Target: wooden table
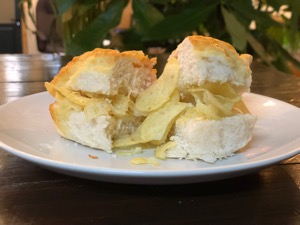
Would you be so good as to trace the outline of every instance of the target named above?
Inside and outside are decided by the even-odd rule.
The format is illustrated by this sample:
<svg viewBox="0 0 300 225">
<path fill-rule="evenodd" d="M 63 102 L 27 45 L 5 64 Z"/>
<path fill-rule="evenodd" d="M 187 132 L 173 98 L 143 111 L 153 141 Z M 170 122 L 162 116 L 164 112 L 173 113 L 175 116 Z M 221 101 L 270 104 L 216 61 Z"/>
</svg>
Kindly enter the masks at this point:
<svg viewBox="0 0 300 225">
<path fill-rule="evenodd" d="M 15 224 L 40 224 L 44 225 L 49 224 L 61 225 L 74 224 L 112 224 L 119 225 L 126 224 L 135 225 L 158 224 L 164 225 L 169 224 L 257 224 L 300 225 L 300 155 L 256 173 L 235 178 L 211 182 L 181 185 L 167 185 L 163 186 L 119 184 L 91 181 L 68 176 L 49 171 L 29 162 L 16 157 L 0 149 L 0 225 Z M 45 90 L 43 83 L 52 79 L 58 71 L 70 58 L 51 55 L 0 55 L 0 105 L 30 94 L 41 92 Z M 278 72 L 254 62 L 252 92 L 276 98 L 300 107 L 300 78 Z"/>
</svg>

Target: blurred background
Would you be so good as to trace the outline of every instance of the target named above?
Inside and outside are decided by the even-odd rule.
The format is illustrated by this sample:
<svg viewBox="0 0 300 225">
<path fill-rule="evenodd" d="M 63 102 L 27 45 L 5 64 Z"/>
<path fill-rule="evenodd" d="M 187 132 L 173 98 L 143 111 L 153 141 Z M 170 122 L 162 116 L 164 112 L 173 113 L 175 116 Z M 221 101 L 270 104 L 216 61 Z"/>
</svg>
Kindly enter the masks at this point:
<svg viewBox="0 0 300 225">
<path fill-rule="evenodd" d="M 299 76 L 300 72 L 300 4 L 299 0 L 246 0 L 242 1 L 230 0 L 8 0 L 0 0 L 0 53 L 15 53 L 32 54 L 51 53 L 75 56 L 98 47 L 122 50 L 142 50 L 147 54 L 162 57 L 167 56 L 186 36 L 196 34 L 210 36 L 223 40 L 232 44 L 239 53 L 250 53 L 259 61 L 269 66 L 285 72 Z"/>
</svg>

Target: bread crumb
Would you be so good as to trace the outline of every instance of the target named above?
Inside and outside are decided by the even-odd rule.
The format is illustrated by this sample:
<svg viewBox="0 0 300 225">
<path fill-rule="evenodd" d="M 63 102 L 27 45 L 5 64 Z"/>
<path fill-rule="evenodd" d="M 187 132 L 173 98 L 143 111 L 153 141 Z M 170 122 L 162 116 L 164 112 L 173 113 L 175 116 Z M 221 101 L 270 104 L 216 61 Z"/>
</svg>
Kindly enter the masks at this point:
<svg viewBox="0 0 300 225">
<path fill-rule="evenodd" d="M 93 159 L 98 159 L 98 156 L 96 156 L 89 154 L 88 156 Z"/>
</svg>

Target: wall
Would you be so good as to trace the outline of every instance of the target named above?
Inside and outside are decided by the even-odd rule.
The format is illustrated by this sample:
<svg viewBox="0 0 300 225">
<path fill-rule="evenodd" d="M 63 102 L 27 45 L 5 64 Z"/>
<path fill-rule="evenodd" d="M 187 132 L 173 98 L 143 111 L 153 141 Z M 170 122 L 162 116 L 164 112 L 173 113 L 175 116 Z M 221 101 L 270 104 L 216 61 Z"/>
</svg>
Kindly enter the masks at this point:
<svg viewBox="0 0 300 225">
<path fill-rule="evenodd" d="M 11 24 L 15 22 L 15 2 L 11 0 L 10 1 L 4 0 L 0 0 L 0 23 L 5 24 Z"/>
</svg>

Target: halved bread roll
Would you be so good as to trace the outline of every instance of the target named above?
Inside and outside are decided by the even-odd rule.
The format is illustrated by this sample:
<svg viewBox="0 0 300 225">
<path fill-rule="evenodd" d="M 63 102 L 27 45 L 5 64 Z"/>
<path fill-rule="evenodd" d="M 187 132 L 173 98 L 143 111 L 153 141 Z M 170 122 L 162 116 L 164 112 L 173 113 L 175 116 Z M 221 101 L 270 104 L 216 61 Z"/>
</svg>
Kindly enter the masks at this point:
<svg viewBox="0 0 300 225">
<path fill-rule="evenodd" d="M 242 100 L 242 94 L 250 90 L 251 80 L 252 82 L 250 65 L 252 60 L 252 55 L 244 54 L 239 55 L 231 45 L 222 41 L 210 37 L 198 36 L 190 36 L 185 39 L 171 55 L 169 60 L 177 59 L 179 66 L 179 75 L 177 87 L 181 94 L 181 101 L 185 102 L 189 102 L 193 104 L 176 120 L 170 142 L 163 147 L 158 148 L 158 154 L 163 158 L 200 159 L 212 163 L 218 160 L 233 155 L 233 153 L 246 146 L 252 138 L 252 132 L 257 118 L 251 114 L 245 105 Z"/>
<path fill-rule="evenodd" d="M 156 62 L 156 58 L 150 59 L 140 51 L 129 51 L 121 53 L 115 50 L 103 49 L 96 49 L 75 58 L 60 70 L 59 74 L 49 83 L 44 84 L 50 94 L 55 97 L 56 102 L 50 105 L 50 112 L 59 133 L 66 138 L 87 146 L 103 150 L 112 153 L 112 140 L 120 135 L 132 133 L 141 122 L 144 116 L 135 113 L 134 104 L 135 100 L 138 94 L 152 84 L 156 79 L 156 70 L 152 68 Z"/>
</svg>

